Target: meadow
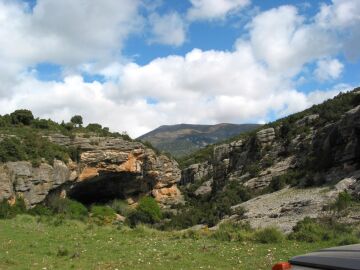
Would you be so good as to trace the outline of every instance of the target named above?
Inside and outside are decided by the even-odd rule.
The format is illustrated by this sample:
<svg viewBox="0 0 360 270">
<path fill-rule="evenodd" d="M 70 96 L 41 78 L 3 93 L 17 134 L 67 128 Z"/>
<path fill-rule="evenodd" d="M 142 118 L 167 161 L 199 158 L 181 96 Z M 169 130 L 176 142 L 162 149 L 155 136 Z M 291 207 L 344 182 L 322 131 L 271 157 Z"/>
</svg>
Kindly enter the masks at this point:
<svg viewBox="0 0 360 270">
<path fill-rule="evenodd" d="M 21 270 L 34 269 L 48 270 L 53 269 L 151 269 L 251 269 L 270 269 L 273 264 L 279 261 L 286 261 L 292 256 L 339 244 L 333 239 L 326 241 L 318 241 L 311 243 L 284 238 L 274 243 L 263 244 L 253 241 L 226 241 L 208 236 L 209 232 L 191 233 L 159 231 L 140 225 L 133 229 L 123 225 L 100 226 L 73 220 L 50 218 L 46 219 L 39 217 L 27 215 L 19 215 L 11 219 L 0 220 L 0 269 L 4 270 L 11 269 Z"/>
</svg>

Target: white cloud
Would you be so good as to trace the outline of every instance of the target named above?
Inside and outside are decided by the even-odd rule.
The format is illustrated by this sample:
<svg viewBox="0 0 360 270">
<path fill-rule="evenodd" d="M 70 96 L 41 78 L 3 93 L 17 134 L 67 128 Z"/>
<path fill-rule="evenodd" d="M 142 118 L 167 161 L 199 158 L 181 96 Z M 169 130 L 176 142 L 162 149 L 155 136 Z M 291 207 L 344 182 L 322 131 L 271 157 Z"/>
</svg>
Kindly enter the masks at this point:
<svg viewBox="0 0 360 270">
<path fill-rule="evenodd" d="M 138 30 L 142 25 L 142 19 L 138 12 L 140 0 L 103 0 L 100 5 L 97 0 L 65 0 L 61 1 L 45 0 L 39 0 L 31 13 L 26 6 L 19 1 L 12 1 L 0 0 L 0 56 L 1 62 L 10 63 L 10 72 L 17 73 L 29 66 L 41 62 L 49 62 L 75 67 L 86 62 L 106 62 L 118 56 L 119 51 L 128 35 Z M 7 70 L 0 66 L 0 74 Z"/>
<path fill-rule="evenodd" d="M 330 31 L 336 32 L 340 35 L 339 39 L 341 39 L 344 49 L 344 53 L 350 60 L 354 61 L 360 58 L 360 52 L 358 48 L 360 47 L 360 1 L 356 0 L 333 0 L 332 4 L 323 4 L 320 11 L 316 17 L 316 23 L 321 27 Z"/>
<path fill-rule="evenodd" d="M 186 38 L 186 28 L 185 24 L 183 20 L 178 13 L 175 12 L 167 14 L 161 16 L 157 14 L 152 14 L 149 19 L 150 24 L 152 28 L 152 32 L 153 36 L 150 40 L 150 43 L 157 43 L 176 46 L 180 46 L 185 42 Z"/>
<path fill-rule="evenodd" d="M 188 11 L 187 16 L 190 21 L 197 20 L 206 20 L 219 19 L 223 19 L 229 14 L 238 11 L 243 8 L 250 4 L 250 0 L 190 0 L 192 7 Z"/>
<path fill-rule="evenodd" d="M 15 88 L 16 95 L 7 101 L 0 109 L 0 113 L 9 112 L 18 108 L 29 108 L 37 115 L 44 117 L 49 117 L 58 121 L 67 120 L 74 114 L 82 114 L 86 122 L 98 122 L 111 127 L 114 130 L 122 131 L 127 130 L 134 138 L 162 124 L 185 123 L 203 123 L 236 122 L 252 121 L 257 122 L 267 118 L 269 109 L 280 116 L 307 108 L 315 101 L 320 103 L 322 95 L 327 97 L 328 93 L 319 92 L 316 97 L 299 92 L 291 87 L 291 81 L 270 72 L 260 63 L 255 58 L 249 44 L 244 43 L 233 52 L 193 50 L 183 57 L 177 56 L 172 56 L 156 59 L 146 65 L 142 66 L 131 63 L 122 66 L 121 78 L 112 82 L 101 83 L 97 82 L 89 83 L 84 82 L 81 76 L 75 75 L 66 77 L 64 82 L 42 82 L 32 78 L 30 74 L 21 81 Z M 147 97 L 156 100 L 155 104 L 148 104 Z"/>
<path fill-rule="evenodd" d="M 302 69 L 303 65 L 312 61 L 318 58 L 324 57 L 330 54 L 337 52 L 339 48 L 338 42 L 332 34 L 321 29 L 316 24 L 306 24 L 305 18 L 298 14 L 297 9 L 293 6 L 281 6 L 281 7 L 269 10 L 260 14 L 254 18 L 248 27 L 250 32 L 250 40 L 256 56 L 259 60 L 264 61 L 271 70 L 275 72 L 280 72 L 289 76 L 296 74 Z"/>
<path fill-rule="evenodd" d="M 345 28 L 356 25 L 360 20 L 360 1 L 356 0 L 333 0 L 331 4 L 322 4 L 320 12 L 316 16 L 317 23 L 322 27 L 331 29 L 338 28 Z"/>
<path fill-rule="evenodd" d="M 343 70 L 344 66 L 338 59 L 322 59 L 317 62 L 317 67 L 315 70 L 315 76 L 316 76 L 318 80 L 322 81 L 336 79 L 340 76 Z"/>
<path fill-rule="evenodd" d="M 358 41 L 355 37 L 357 21 L 356 13 L 350 21 L 336 15 L 336 21 L 329 21 L 324 6 L 315 18 L 306 18 L 300 15 L 295 7 L 285 6 L 259 13 L 248 26 L 246 35 L 239 38 L 232 51 L 206 50 L 194 49 L 183 56 L 173 55 L 154 59 L 145 65 L 121 61 L 121 57 L 116 57 L 128 36 L 142 27 L 143 19 L 138 13 L 139 0 L 105 0 L 99 8 L 96 1 L 66 0 L 67 8 L 61 5 L 62 1 L 39 0 L 32 14 L 18 2 L 0 0 L 0 86 L 0 114 L 8 113 L 19 108 L 29 108 L 38 116 L 68 121 L 73 114 L 82 114 L 86 122 L 98 122 L 119 131 L 127 130 L 133 136 L 138 136 L 162 124 L 187 123 L 251 122 L 268 121 L 270 110 L 272 115 L 281 116 L 301 110 L 339 93 L 339 88 L 325 91 L 315 91 L 307 94 L 297 91 L 295 86 L 305 67 L 322 79 L 335 79 L 339 77 L 344 67 L 337 59 L 339 53 L 348 51 L 347 45 L 354 49 Z M 176 12 L 163 15 L 153 15 L 150 19 L 155 41 L 176 46 L 185 41 L 185 26 Z M 193 5 L 188 14 L 192 19 L 219 19 L 245 6 L 247 1 L 216 0 L 212 2 L 192 0 Z M 64 82 L 45 82 L 37 80 L 27 69 L 40 61 L 60 63 L 66 69 Z M 80 71 L 105 76 L 105 81 L 88 83 L 77 73 Z M 333 5 L 326 6 L 332 14 L 341 14 L 336 7 L 342 1 L 334 1 Z M 346 39 L 341 38 L 348 28 L 352 34 Z M 318 63 L 316 71 L 309 64 Z"/>
</svg>

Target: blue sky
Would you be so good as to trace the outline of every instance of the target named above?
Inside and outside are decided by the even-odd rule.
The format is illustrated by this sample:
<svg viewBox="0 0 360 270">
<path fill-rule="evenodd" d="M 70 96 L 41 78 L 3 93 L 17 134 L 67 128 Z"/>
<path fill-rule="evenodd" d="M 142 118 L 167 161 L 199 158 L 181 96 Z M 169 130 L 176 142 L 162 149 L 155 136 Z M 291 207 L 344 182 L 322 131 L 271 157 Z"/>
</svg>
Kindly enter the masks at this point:
<svg viewBox="0 0 360 270">
<path fill-rule="evenodd" d="M 160 125 L 184 123 L 211 124 L 222 122 L 244 123 L 249 122 L 263 123 L 306 108 L 359 85 L 360 67 L 360 1 L 354 0 L 297 1 L 293 0 L 264 1 L 260 0 L 108 0 L 63 0 L 0 0 L 0 38 L 4 41 L 0 45 L 0 115 L 21 108 L 31 109 L 36 116 L 67 121 L 74 114 L 82 114 L 86 123 L 97 122 L 117 131 L 128 131 L 134 138 Z"/>
</svg>

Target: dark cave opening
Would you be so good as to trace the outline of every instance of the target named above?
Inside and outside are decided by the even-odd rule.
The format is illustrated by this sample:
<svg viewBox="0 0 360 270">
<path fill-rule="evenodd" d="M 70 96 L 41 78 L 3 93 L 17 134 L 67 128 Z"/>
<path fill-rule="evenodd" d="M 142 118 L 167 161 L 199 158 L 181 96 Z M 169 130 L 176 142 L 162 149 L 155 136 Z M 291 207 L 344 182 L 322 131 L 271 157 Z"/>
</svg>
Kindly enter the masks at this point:
<svg viewBox="0 0 360 270">
<path fill-rule="evenodd" d="M 141 175 L 127 172 L 122 172 L 120 173 L 100 173 L 100 175 L 91 179 L 76 183 L 67 190 L 67 194 L 68 198 L 78 201 L 86 205 L 95 204 L 103 204 L 116 199 L 125 199 L 131 197 L 136 197 L 151 190 L 151 183 L 145 181 Z"/>
</svg>

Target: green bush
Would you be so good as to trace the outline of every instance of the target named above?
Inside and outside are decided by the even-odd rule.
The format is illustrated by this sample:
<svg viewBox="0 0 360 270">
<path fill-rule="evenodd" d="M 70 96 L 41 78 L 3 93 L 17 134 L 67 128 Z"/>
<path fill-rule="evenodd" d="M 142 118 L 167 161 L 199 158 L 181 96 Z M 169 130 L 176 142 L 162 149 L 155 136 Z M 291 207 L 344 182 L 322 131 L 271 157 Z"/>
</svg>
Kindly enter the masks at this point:
<svg viewBox="0 0 360 270">
<path fill-rule="evenodd" d="M 346 245 L 358 244 L 360 243 L 360 239 L 354 235 L 348 235 L 341 239 L 340 240 L 338 243 L 339 246 Z"/>
<path fill-rule="evenodd" d="M 303 220 L 298 222 L 294 228 L 293 227 L 293 232 L 289 235 L 289 239 L 307 242 L 316 242 L 321 241 L 328 237 L 328 234 L 325 229 L 322 225 L 314 221 L 313 219 L 307 217 Z"/>
<path fill-rule="evenodd" d="M 102 131 L 102 126 L 99 124 L 95 123 L 91 123 L 87 125 L 86 129 L 92 132 L 96 132 L 101 133 Z"/>
<path fill-rule="evenodd" d="M 146 223 L 153 224 L 160 221 L 162 219 L 162 215 L 161 210 L 154 198 L 146 196 L 146 197 L 141 198 L 137 207 L 135 211 L 130 214 L 128 218 L 129 221 L 131 226 L 134 226 L 139 223 Z"/>
<path fill-rule="evenodd" d="M 108 206 L 96 205 L 92 205 L 90 211 L 91 215 L 91 219 L 97 224 L 100 225 L 104 225 L 111 224 L 116 218 L 116 214 L 114 210 L 110 207 Z"/>
<path fill-rule="evenodd" d="M 20 141 L 20 140 L 14 137 L 4 138 L 0 143 L 0 161 L 2 162 L 15 161 L 22 160 L 26 160 L 27 156 L 25 150 Z"/>
<path fill-rule="evenodd" d="M 133 209 L 129 206 L 127 202 L 122 200 L 113 200 L 110 205 L 110 206 L 116 213 L 126 217 L 132 212 L 133 212 Z"/>
<path fill-rule="evenodd" d="M 140 199 L 139 204 L 136 210 L 144 213 L 148 215 L 154 223 L 161 220 L 162 216 L 161 210 L 158 204 L 154 198 L 146 196 Z"/>
<path fill-rule="evenodd" d="M 49 129 L 50 127 L 49 121 L 44 119 L 36 119 L 32 121 L 32 126 L 39 129 Z"/>
<path fill-rule="evenodd" d="M 298 222 L 296 226 L 293 228 L 293 232 L 287 237 L 291 240 L 295 240 L 307 242 L 312 242 L 327 241 L 337 239 L 340 241 L 351 241 L 348 239 L 354 239 L 354 230 L 352 226 L 348 224 L 339 223 L 330 218 L 329 219 L 318 221 L 307 217 L 303 220 Z"/>
<path fill-rule="evenodd" d="M 26 213 L 26 206 L 24 200 L 21 198 L 16 198 L 16 201 L 14 205 L 10 205 L 7 200 L 2 200 L 4 201 L 0 202 L 0 219 L 7 219 L 15 217 L 16 215 Z"/>
<path fill-rule="evenodd" d="M 272 179 L 270 183 L 269 187 L 271 191 L 278 191 L 282 189 L 286 186 L 286 178 L 282 176 L 274 176 L 276 177 L 272 177 Z"/>
<path fill-rule="evenodd" d="M 39 204 L 34 207 L 28 210 L 28 212 L 30 215 L 39 216 L 50 216 L 54 214 L 52 210 L 44 205 L 40 204 Z"/>
<path fill-rule="evenodd" d="M 340 193 L 339 193 L 338 197 L 335 202 L 330 207 L 339 213 L 345 210 L 351 206 L 353 200 L 352 199 L 351 195 L 345 191 Z"/>
<path fill-rule="evenodd" d="M 252 235 L 253 230 L 251 229 L 249 224 L 247 223 L 240 224 L 228 223 L 222 223 L 224 224 L 220 224 L 218 229 L 210 236 L 213 238 L 222 241 L 241 241 L 250 240 Z"/>
<path fill-rule="evenodd" d="M 254 235 L 254 238 L 257 242 L 265 244 L 272 243 L 276 243 L 280 242 L 284 240 L 284 236 L 282 232 L 281 232 L 276 228 L 272 227 L 268 227 L 266 228 L 257 230 Z"/>
<path fill-rule="evenodd" d="M 68 218 L 73 219 L 85 220 L 88 216 L 88 211 L 86 207 L 82 204 L 79 202 L 66 198 L 56 198 L 49 202 L 49 206 L 52 211 L 57 214 L 61 214 L 65 216 L 64 217 Z"/>
</svg>

